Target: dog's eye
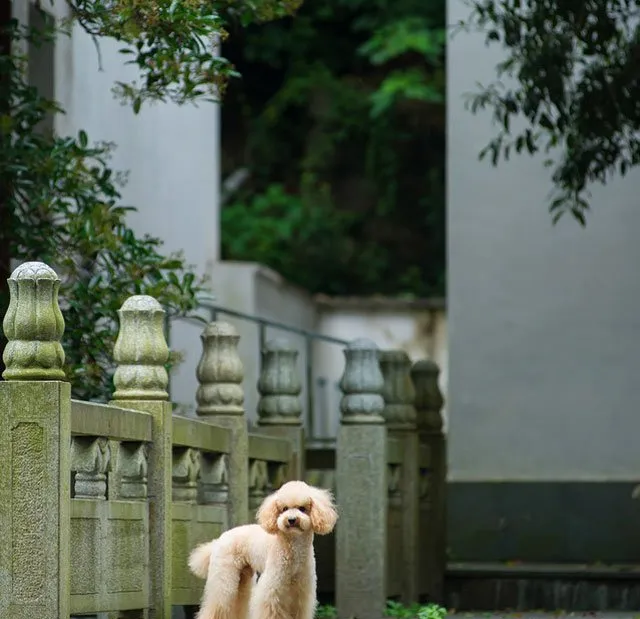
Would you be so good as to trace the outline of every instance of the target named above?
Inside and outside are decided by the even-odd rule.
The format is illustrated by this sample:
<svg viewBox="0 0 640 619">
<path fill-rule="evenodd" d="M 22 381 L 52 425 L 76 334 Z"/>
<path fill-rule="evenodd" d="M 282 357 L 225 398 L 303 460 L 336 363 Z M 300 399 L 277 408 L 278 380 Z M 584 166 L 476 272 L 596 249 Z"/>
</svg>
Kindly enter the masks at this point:
<svg viewBox="0 0 640 619">
<path fill-rule="evenodd" d="M 307 509 L 306 507 L 302 506 L 298 508 L 300 512 L 305 513 L 306 513 Z"/>
<path fill-rule="evenodd" d="M 288 511 L 289 508 L 286 506 L 281 509 L 281 513 L 283 513 L 287 511 Z"/>
</svg>

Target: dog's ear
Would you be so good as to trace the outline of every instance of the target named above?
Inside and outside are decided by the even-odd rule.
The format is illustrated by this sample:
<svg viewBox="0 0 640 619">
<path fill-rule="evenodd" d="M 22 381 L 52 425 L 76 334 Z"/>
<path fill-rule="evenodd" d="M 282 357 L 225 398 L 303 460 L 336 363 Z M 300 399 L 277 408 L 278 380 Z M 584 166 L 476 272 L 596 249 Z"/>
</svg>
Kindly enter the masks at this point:
<svg viewBox="0 0 640 619">
<path fill-rule="evenodd" d="M 258 524 L 267 532 L 273 534 L 277 533 L 278 528 L 277 525 L 277 518 L 279 514 L 276 498 L 276 494 L 274 493 L 264 499 L 257 512 L 256 517 Z"/>
<path fill-rule="evenodd" d="M 311 488 L 311 498 L 312 502 L 310 514 L 311 522 L 314 532 L 320 535 L 325 535 L 331 533 L 338 519 L 338 515 L 331 492 L 327 490 L 318 488 Z"/>
</svg>

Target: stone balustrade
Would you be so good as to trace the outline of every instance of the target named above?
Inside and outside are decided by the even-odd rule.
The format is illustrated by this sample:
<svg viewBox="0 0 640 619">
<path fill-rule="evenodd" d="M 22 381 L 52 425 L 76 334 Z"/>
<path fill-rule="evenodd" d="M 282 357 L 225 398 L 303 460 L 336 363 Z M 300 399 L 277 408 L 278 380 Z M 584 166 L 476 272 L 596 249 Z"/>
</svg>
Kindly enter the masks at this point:
<svg viewBox="0 0 640 619">
<path fill-rule="evenodd" d="M 110 617 L 168 619 L 174 606 L 185 606 L 192 615 L 201 595 L 202 584 L 187 571 L 187 553 L 198 543 L 216 537 L 227 528 L 251 521 L 262 499 L 289 479 L 301 478 L 336 491 L 340 518 L 335 534 L 316 540 L 320 592 L 334 592 L 340 618 L 379 619 L 388 595 L 412 602 L 425 595 L 440 600 L 444 570 L 446 447 L 440 414 L 443 402 L 437 384 L 439 369 L 431 361 L 412 362 L 403 350 L 380 351 L 373 342 L 362 338 L 346 346 L 340 410 L 341 420 L 336 446 L 306 448 L 303 423 L 298 351 L 282 338 L 265 342 L 259 383 L 258 429 L 249 433 L 244 407 L 243 366 L 237 350 L 239 337 L 232 323 L 212 322 L 202 330 L 203 353 L 197 368 L 196 419 L 174 415 L 169 401 L 164 310 L 153 297 L 138 295 L 125 299 L 119 312 L 119 331 L 113 354 L 115 368 L 113 398 L 107 405 L 73 400 L 65 375 L 63 347 L 64 319 L 58 304 L 59 277 L 43 263 L 24 263 L 9 278 L 11 302 L 2 327 L 8 340 L 3 359 L 6 367 L 0 389 L 0 501 L 6 517 L 0 518 L 0 617 L 54 619 L 108 612 Z"/>
</svg>

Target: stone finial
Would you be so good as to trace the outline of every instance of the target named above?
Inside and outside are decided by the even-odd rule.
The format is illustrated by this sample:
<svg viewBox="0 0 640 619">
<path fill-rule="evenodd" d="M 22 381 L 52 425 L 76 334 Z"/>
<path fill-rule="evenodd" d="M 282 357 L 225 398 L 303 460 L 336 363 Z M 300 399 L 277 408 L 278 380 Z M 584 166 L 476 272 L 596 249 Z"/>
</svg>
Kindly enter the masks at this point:
<svg viewBox="0 0 640 619">
<path fill-rule="evenodd" d="M 114 348 L 114 358 L 117 365 L 113 380 L 115 388 L 113 400 L 167 400 L 168 374 L 165 366 L 169 357 L 169 351 L 164 332 L 164 319 L 165 313 L 158 301 L 151 296 L 143 295 L 136 295 L 128 298 L 118 312 L 120 320 L 120 328 Z"/>
<path fill-rule="evenodd" d="M 365 338 L 355 340 L 348 345 L 344 352 L 346 360 L 344 372 L 340 385 L 343 394 L 340 405 L 342 415 L 341 424 L 383 424 L 384 399 L 382 395 L 384 382 L 379 363 L 379 350 L 374 342 Z"/>
<path fill-rule="evenodd" d="M 202 416 L 215 415 L 243 415 L 244 411 L 243 403 L 244 397 L 242 386 L 243 374 L 243 366 L 237 350 L 240 337 L 233 325 L 223 322 L 212 322 L 206 326 L 201 336 L 203 344 L 203 352 L 196 371 L 199 386 L 196 393 L 197 409 L 197 414 Z"/>
<path fill-rule="evenodd" d="M 17 267 L 9 278 L 10 303 L 3 322 L 4 333 L 8 341 L 3 356 L 5 367 L 3 377 L 7 380 L 65 380 L 63 368 L 65 357 L 61 342 L 64 331 L 64 320 L 58 304 L 58 295 L 60 280 L 54 270 L 42 262 L 26 262 Z"/>
<path fill-rule="evenodd" d="M 388 427 L 392 429 L 416 429 L 416 411 L 414 405 L 415 391 L 411 376 L 411 361 L 407 353 L 402 350 L 387 350 L 380 353 L 380 365 L 384 380 L 383 396 L 385 401 L 384 417 Z"/>
<path fill-rule="evenodd" d="M 301 391 L 301 382 L 297 369 L 298 351 L 290 345 L 286 339 L 276 339 L 267 342 L 262 352 L 262 366 L 261 373 L 258 383 L 258 390 L 261 396 L 258 405 L 259 425 L 301 425 L 301 419 L 302 407 L 299 396 Z"/>
<path fill-rule="evenodd" d="M 416 391 L 415 404 L 418 428 L 421 432 L 430 433 L 441 433 L 443 426 L 441 411 L 444 400 L 438 384 L 440 369 L 436 363 L 430 360 L 420 360 L 414 364 L 411 370 L 411 377 Z"/>
</svg>

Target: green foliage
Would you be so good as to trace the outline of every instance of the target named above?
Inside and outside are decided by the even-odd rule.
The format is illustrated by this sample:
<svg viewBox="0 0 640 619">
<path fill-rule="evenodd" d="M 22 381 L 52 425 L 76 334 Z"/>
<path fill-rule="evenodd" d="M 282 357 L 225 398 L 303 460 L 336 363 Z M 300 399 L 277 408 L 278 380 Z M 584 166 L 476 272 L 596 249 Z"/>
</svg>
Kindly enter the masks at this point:
<svg viewBox="0 0 640 619">
<path fill-rule="evenodd" d="M 138 68 L 141 82 L 116 82 L 115 91 L 133 105 L 134 111 L 138 112 L 143 102 L 171 100 L 180 104 L 205 97 L 216 100 L 229 77 L 238 75 L 227 59 L 217 56 L 214 48 L 215 40 L 226 36 L 224 25 L 228 17 L 239 19 L 245 24 L 273 19 L 289 14 L 299 7 L 301 0 L 261 0 L 257 2 L 233 2 L 225 0 L 66 0 L 74 16 L 88 33 L 96 37 L 110 37 L 123 44 L 119 51 L 130 59 L 126 62 Z"/>
<path fill-rule="evenodd" d="M 44 20 L 42 27 L 23 27 L 13 20 L 0 25 L 0 35 L 13 51 L 0 57 L 0 201 L 0 243 L 16 261 L 40 260 L 52 265 L 61 276 L 61 305 L 67 322 L 63 342 L 66 354 L 66 371 L 75 397 L 90 400 L 107 400 L 111 394 L 112 352 L 117 330 L 117 310 L 130 294 L 150 294 L 159 300 L 170 316 L 186 314 L 195 308 L 203 288 L 180 255 L 163 255 L 161 240 L 148 235 L 136 235 L 127 224 L 127 214 L 135 209 L 121 204 L 120 187 L 125 179 L 110 168 L 109 159 L 113 144 L 93 144 L 83 130 L 75 137 L 60 136 L 43 131 L 47 117 L 64 112 L 55 101 L 49 100 L 27 83 L 26 59 L 18 53 L 27 41 L 38 45 L 64 35 L 70 24 Z M 230 62 L 212 55 L 211 40 L 224 34 L 222 18 L 270 19 L 295 9 L 298 0 L 264 0 L 249 3 L 205 2 L 198 0 L 79 0 L 69 3 L 74 18 L 95 38 L 109 36 L 124 44 L 122 50 L 140 70 L 141 84 L 116 84 L 117 89 L 137 113 L 144 101 L 193 102 L 219 92 L 232 71 Z M 0 317 L 9 303 L 0 286 Z"/>
<path fill-rule="evenodd" d="M 428 605 L 414 604 L 409 606 L 405 606 L 400 603 L 393 601 L 388 601 L 385 616 L 410 619 L 444 619 L 447 614 L 447 609 L 436 604 L 426 604 Z"/>
<path fill-rule="evenodd" d="M 552 178 L 555 188 L 550 207 L 554 222 L 568 211 L 583 225 L 589 205 L 589 185 L 595 182 L 603 183 L 616 174 L 625 175 L 628 170 L 640 163 L 640 116 L 637 103 L 640 96 L 640 83 L 637 78 L 640 55 L 640 8 L 634 0 L 591 0 L 585 1 L 535 0 L 531 2 L 516 0 L 472 0 L 472 14 L 463 27 L 483 30 L 487 44 L 499 44 L 506 52 L 505 60 L 497 66 L 498 80 L 487 86 L 479 85 L 479 91 L 469 99 L 471 111 L 490 110 L 498 130 L 480 156 L 490 155 L 493 164 L 508 159 L 511 153 L 545 153 L 545 166 L 552 168 Z M 514 121 L 524 117 L 525 123 Z"/>
<path fill-rule="evenodd" d="M 223 114 L 224 171 L 231 174 L 237 167 L 248 167 L 252 180 L 222 209 L 222 255 L 229 259 L 260 260 L 279 270 L 285 277 L 313 291 L 334 294 L 432 294 L 444 291 L 444 130 L 443 93 L 444 1 L 430 3 L 414 0 L 364 2 L 360 0 L 307 0 L 294 19 L 250 27 L 238 40 L 232 37 L 222 50 L 238 67 L 244 79 L 231 87 Z M 267 228 L 276 236 L 265 240 Z"/>
<path fill-rule="evenodd" d="M 112 352 L 117 332 L 116 311 L 130 294 L 150 294 L 160 300 L 170 314 L 182 314 L 194 309 L 200 286 L 179 256 L 160 254 L 161 240 L 148 236 L 138 237 L 126 224 L 126 215 L 132 208 L 120 205 L 119 180 L 108 165 L 110 146 L 105 144 L 91 145 L 85 131 L 74 138 L 48 135 L 36 129 L 49 113 L 57 108 L 55 103 L 42 98 L 35 89 L 23 82 L 23 60 L 15 56 L 0 58 L 0 68 L 12 77 L 11 91 L 21 105 L 14 107 L 11 115 L 2 118 L 2 174 L 11 177 L 13 190 L 9 198 L 12 234 L 8 239 L 12 256 L 19 261 L 42 260 L 54 266 L 61 277 L 61 304 L 66 322 L 63 344 L 66 352 L 66 370 L 76 398 L 106 400 L 111 392 Z M 14 24 L 13 37 L 20 36 L 20 29 Z"/>
<path fill-rule="evenodd" d="M 395 601 L 389 600 L 385 612 L 385 617 L 390 617 L 412 619 L 445 619 L 448 611 L 444 608 L 435 604 L 429 604 L 425 605 L 415 604 L 407 606 Z M 333 618 L 337 617 L 337 612 L 335 607 L 328 605 L 320 605 L 316 611 L 315 619 L 329 618 Z"/>
</svg>

